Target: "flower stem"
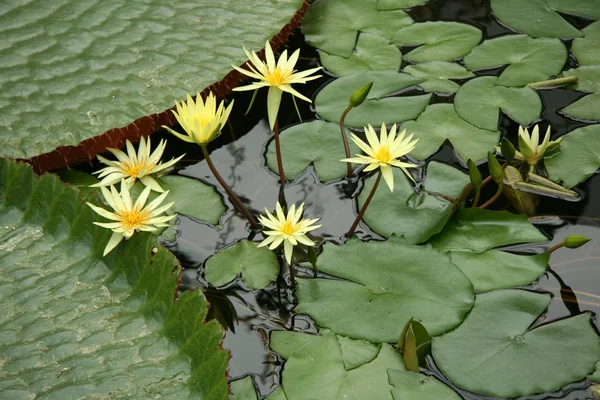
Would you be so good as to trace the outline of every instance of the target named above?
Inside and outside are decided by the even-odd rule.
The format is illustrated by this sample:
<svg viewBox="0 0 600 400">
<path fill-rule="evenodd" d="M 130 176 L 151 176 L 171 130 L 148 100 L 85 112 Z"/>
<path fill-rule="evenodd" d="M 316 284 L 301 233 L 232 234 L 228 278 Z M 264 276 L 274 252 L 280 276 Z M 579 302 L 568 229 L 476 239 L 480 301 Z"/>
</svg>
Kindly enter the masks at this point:
<svg viewBox="0 0 600 400">
<path fill-rule="evenodd" d="M 457 199 L 455 203 L 456 208 L 457 207 L 469 196 L 473 189 L 473 186 L 469 182 L 463 189 L 461 193 Z M 480 188 L 482 188 L 486 185 L 492 180 L 492 176 L 490 175 L 483 180 L 481 185 Z M 503 170 L 508 166 L 508 162 L 504 162 L 501 167 Z"/>
<path fill-rule="evenodd" d="M 353 234 L 364 214 L 373 197 L 381 179 L 382 174 L 380 168 L 374 185 L 371 191 L 353 224 L 350 229 L 345 235 L 346 237 L 350 238 Z"/>
<path fill-rule="evenodd" d="M 541 81 L 530 83 L 527 86 L 534 88 L 544 88 L 560 86 L 579 82 L 577 76 L 570 76 L 566 77 L 549 80 Z"/>
<path fill-rule="evenodd" d="M 547 252 L 550 254 L 559 249 L 565 246 L 565 245 L 564 241 L 550 248 Z"/>
<path fill-rule="evenodd" d="M 481 187 L 475 189 L 475 196 L 472 205 L 472 207 L 477 207 L 477 203 L 478 204 L 481 192 Z"/>
<path fill-rule="evenodd" d="M 284 173 L 282 162 L 281 152 L 280 148 L 279 133 L 278 121 L 276 118 L 273 131 L 275 131 L 274 132 L 276 151 L 278 170 L 280 178 L 280 183 L 283 185 L 287 184 L 286 183 L 286 179 Z"/>
<path fill-rule="evenodd" d="M 246 207 L 239 198 L 232 190 L 222 178 L 216 169 L 211 159 L 207 149 L 206 145 L 201 145 L 202 150 L 206 161 L 211 171 L 219 183 L 227 193 L 231 200 L 246 217 L 250 223 L 253 229 L 261 229 L 261 227 Z"/>
<path fill-rule="evenodd" d="M 498 188 L 496 192 L 493 197 L 480 206 L 479 207 L 480 209 L 484 209 L 491 205 L 492 204 L 498 199 L 502 192 L 503 187 L 503 183 L 501 182 L 498 186 Z"/>
<path fill-rule="evenodd" d="M 292 263 L 287 263 L 287 261 L 285 262 L 288 264 L 289 268 L 290 278 L 290 284 L 292 289 L 296 288 L 295 287 L 295 275 L 293 267 L 293 260 L 292 258 Z"/>
<path fill-rule="evenodd" d="M 340 120 L 340 124 L 341 134 L 344 146 L 346 157 L 346 158 L 350 158 L 350 151 L 348 142 L 344 127 L 344 122 L 345 118 L 348 113 L 353 107 L 349 104 L 348 106 L 344 111 L 341 116 Z M 352 164 L 349 162 L 347 162 L 347 176 L 349 179 L 352 175 Z"/>
</svg>

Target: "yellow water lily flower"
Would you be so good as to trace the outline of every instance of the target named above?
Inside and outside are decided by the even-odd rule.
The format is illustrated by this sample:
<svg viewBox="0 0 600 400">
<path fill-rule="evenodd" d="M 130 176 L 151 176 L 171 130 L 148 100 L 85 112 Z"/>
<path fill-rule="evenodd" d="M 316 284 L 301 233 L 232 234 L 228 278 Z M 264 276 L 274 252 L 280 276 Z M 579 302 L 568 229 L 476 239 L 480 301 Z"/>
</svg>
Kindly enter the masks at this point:
<svg viewBox="0 0 600 400">
<path fill-rule="evenodd" d="M 263 87 L 269 87 L 267 99 L 268 117 L 271 130 L 273 131 L 283 92 L 287 92 L 301 99 L 310 103 L 312 101 L 292 88 L 291 84 L 300 83 L 304 83 L 321 77 L 321 75 L 309 76 L 322 68 L 322 67 L 313 68 L 302 72 L 297 72 L 294 68 L 299 56 L 299 49 L 294 52 L 288 60 L 287 55 L 287 50 L 284 50 L 276 63 L 274 54 L 269 42 L 267 41 L 265 47 L 265 52 L 266 62 L 261 61 L 255 52 L 250 52 L 244 48 L 246 54 L 252 65 L 248 65 L 250 71 L 238 67 L 233 65 L 236 70 L 252 78 L 258 79 L 258 81 L 246 86 L 237 87 L 232 90 L 237 91 L 254 90 Z"/>
<path fill-rule="evenodd" d="M 183 101 L 180 103 L 176 102 L 176 110 L 172 111 L 178 122 L 185 131 L 187 135 L 181 134 L 168 127 L 163 125 L 168 131 L 184 141 L 201 145 L 206 145 L 220 135 L 222 129 L 225 125 L 233 106 L 234 100 L 226 109 L 222 100 L 217 110 L 216 102 L 216 98 L 211 91 L 204 102 L 202 98 L 198 92 L 196 96 L 196 101 L 187 93 L 187 102 Z"/>
<path fill-rule="evenodd" d="M 258 217 L 259 221 L 266 227 L 272 230 L 263 231 L 268 237 L 257 246 L 261 247 L 269 245 L 269 249 L 273 250 L 283 242 L 285 257 L 288 263 L 292 263 L 293 246 L 297 245 L 298 242 L 310 246 L 314 245 L 314 242 L 306 236 L 306 233 L 319 228 L 322 225 L 313 225 L 320 219 L 301 219 L 304 203 L 296 210 L 295 204 L 291 206 L 286 217 L 279 202 L 276 203 L 276 213 L 277 217 L 273 216 L 266 208 L 267 217 L 261 216 Z"/>
<path fill-rule="evenodd" d="M 543 158 L 545 153 L 559 145 L 562 140 L 562 137 L 554 141 L 550 141 L 550 134 L 551 130 L 550 126 L 548 127 L 541 145 L 539 142 L 539 127 L 537 125 L 533 127 L 531 135 L 530 135 L 528 130 L 520 126 L 519 127 L 519 147 L 520 151 L 515 152 L 515 159 L 525 160 L 531 166 L 535 165 L 539 160 Z"/>
<path fill-rule="evenodd" d="M 396 159 L 411 152 L 415 147 L 419 139 L 411 141 L 413 134 L 405 138 L 406 130 L 404 130 L 396 137 L 396 124 L 393 125 L 388 134 L 385 124 L 382 124 L 379 138 L 370 123 L 364 130 L 368 144 L 363 141 L 355 135 L 351 133 L 351 138 L 358 147 L 364 151 L 367 155 L 361 155 L 357 154 L 358 157 L 340 160 L 342 161 L 363 164 L 368 164 L 364 171 L 368 172 L 379 168 L 384 179 L 391 191 L 393 191 L 394 181 L 392 166 L 401 168 L 406 175 L 412 180 L 415 181 L 405 168 L 412 168 L 417 166 L 413 164 L 399 161 Z"/>
<path fill-rule="evenodd" d="M 137 153 L 129 140 L 126 141 L 127 153 L 115 148 L 106 149 L 117 157 L 117 161 L 113 161 L 99 155 L 97 157 L 99 161 L 108 166 L 93 173 L 94 174 L 99 174 L 100 182 L 90 187 L 98 187 L 114 185 L 124 179 L 130 188 L 135 182 L 138 179 L 146 186 L 157 192 L 165 192 L 156 180 L 151 175 L 166 169 L 172 166 L 184 157 L 185 154 L 175 159 L 175 158 L 165 163 L 159 163 L 166 147 L 166 141 L 161 140 L 155 151 L 151 154 L 151 143 L 150 138 L 146 139 L 142 136 Z"/>
<path fill-rule="evenodd" d="M 174 204 L 173 202 L 160 206 L 169 192 L 165 191 L 154 200 L 146 205 L 151 189 L 150 187 L 146 187 L 135 202 L 131 198 L 128 185 L 122 179 L 119 193 L 113 184 L 110 188 L 110 192 L 107 187 L 102 187 L 101 190 L 105 200 L 115 212 L 111 212 L 87 202 L 87 204 L 98 214 L 114 222 L 102 223 L 97 221 L 93 224 L 113 230 L 113 234 L 105 248 L 103 255 L 105 256 L 113 249 L 124 239 L 128 239 L 137 231 L 156 231 L 158 227 L 165 227 L 169 225 L 166 223 L 176 217 L 176 215 L 164 216 L 159 216 Z"/>
</svg>

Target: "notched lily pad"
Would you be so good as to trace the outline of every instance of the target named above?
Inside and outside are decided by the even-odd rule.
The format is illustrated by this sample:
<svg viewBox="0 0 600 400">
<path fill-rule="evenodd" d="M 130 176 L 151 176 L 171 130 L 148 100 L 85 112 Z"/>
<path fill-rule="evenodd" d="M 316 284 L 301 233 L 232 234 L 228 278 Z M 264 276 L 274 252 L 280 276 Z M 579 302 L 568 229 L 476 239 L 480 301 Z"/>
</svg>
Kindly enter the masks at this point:
<svg viewBox="0 0 600 400">
<path fill-rule="evenodd" d="M 600 121 L 600 93 L 592 93 L 587 95 L 566 107 L 560 110 L 565 116 L 579 121 L 596 122 Z"/>
<path fill-rule="evenodd" d="M 429 92 L 453 93 L 457 92 L 460 86 L 451 79 L 466 79 L 476 76 L 460 65 L 454 63 L 439 61 L 433 61 L 425 63 L 406 66 L 403 71 L 417 78 L 427 79 L 418 85 Z"/>
<path fill-rule="evenodd" d="M 573 54 L 577 59 L 580 66 L 600 65 L 600 21 L 596 21 L 582 30 L 584 37 L 575 39 L 572 43 L 571 50 Z"/>
<path fill-rule="evenodd" d="M 389 383 L 393 386 L 392 395 L 394 400 L 428 399 L 443 400 L 461 400 L 461 397 L 449 387 L 444 384 L 433 377 L 415 373 L 410 371 L 396 370 L 388 369 Z"/>
</svg>

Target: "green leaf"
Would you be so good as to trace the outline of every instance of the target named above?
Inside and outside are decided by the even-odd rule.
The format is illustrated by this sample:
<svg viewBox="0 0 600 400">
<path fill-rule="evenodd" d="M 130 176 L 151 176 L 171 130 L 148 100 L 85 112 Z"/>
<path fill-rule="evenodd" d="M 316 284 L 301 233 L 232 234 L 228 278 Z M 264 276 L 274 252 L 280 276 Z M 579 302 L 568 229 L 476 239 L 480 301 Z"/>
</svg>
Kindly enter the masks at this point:
<svg viewBox="0 0 600 400">
<path fill-rule="evenodd" d="M 392 10 L 405 8 L 409 8 L 428 2 L 428 0 L 377 0 L 377 6 L 378 10 Z"/>
<path fill-rule="evenodd" d="M 493 248 L 506 245 L 520 243 L 541 242 L 548 239 L 529 222 L 526 216 L 513 214 L 507 211 L 495 211 L 476 208 L 461 208 L 454 215 L 443 231 L 432 238 L 430 243 L 436 248 L 443 251 L 468 251 L 476 253 L 482 253 Z"/>
<path fill-rule="evenodd" d="M 76 187 L 82 192 L 83 197 L 87 197 L 92 193 L 96 192 L 100 189 L 98 187 L 89 187 L 99 182 L 99 180 L 94 176 L 84 172 L 71 168 L 65 168 L 52 172 L 59 176 L 61 181 L 67 183 Z"/>
<path fill-rule="evenodd" d="M 589 25 L 581 31 L 585 36 L 582 38 L 577 38 L 572 42 L 571 51 L 576 58 L 580 66 L 600 65 L 600 54 L 599 50 L 600 36 L 600 22 L 598 21 Z"/>
<path fill-rule="evenodd" d="M 393 237 L 384 242 L 362 242 L 355 238 L 350 239 L 343 247 L 326 243 L 318 260 L 319 272 L 330 274 L 344 280 L 320 279 L 297 279 L 298 304 L 296 311 L 310 315 L 319 326 L 334 330 L 338 334 L 374 342 L 398 342 L 401 328 L 412 315 L 421 322 L 431 334 L 439 334 L 453 328 L 460 323 L 471 307 L 473 295 L 471 283 L 450 261 L 448 257 L 427 246 L 411 246 L 401 238 Z"/>
<path fill-rule="evenodd" d="M 506 86 L 524 86 L 530 83 L 545 80 L 560 73 L 567 60 L 568 52 L 564 44 L 558 39 L 543 38 L 534 39 L 526 35 L 509 35 L 484 41 L 481 45 L 475 47 L 471 53 L 464 58 L 464 62 L 467 68 L 474 70 L 493 68 L 508 65 L 498 79 L 497 85 Z"/>
<path fill-rule="evenodd" d="M 208 304 L 200 291 L 186 291 L 173 301 L 181 268 L 172 254 L 158 244 L 155 235 L 137 232 L 130 240 L 122 243 L 105 258 L 100 256 L 112 232 L 92 224 L 98 217 L 80 198 L 76 188 L 61 183 L 55 175 L 35 176 L 29 165 L 3 161 L 0 170 L 0 192 L 3 203 L 0 212 L 0 278 L 2 305 L 0 357 L 4 360 L 0 389 L 4 397 L 15 398 L 43 397 L 53 399 L 100 397 L 163 398 L 198 398 L 222 400 L 227 398 L 226 370 L 229 354 L 221 348 L 222 330 L 215 321 L 205 322 Z"/>
<path fill-rule="evenodd" d="M 505 25 L 517 31 L 522 32 L 534 37 L 566 38 L 581 37 L 584 35 L 561 17 L 558 12 L 586 17 L 594 19 L 600 19 L 600 11 L 597 6 L 596 0 L 491 0 L 491 8 L 496 17 Z"/>
<path fill-rule="evenodd" d="M 231 395 L 229 396 L 229 400 L 258 400 L 255 388 L 251 376 L 246 376 L 245 378 L 236 380 L 230 383 L 230 387 Z"/>
<path fill-rule="evenodd" d="M 580 99 L 559 111 L 569 117 L 577 120 L 588 121 L 594 121 L 592 122 L 600 121 L 600 93 L 592 93 Z"/>
<path fill-rule="evenodd" d="M 453 93 L 457 92 L 460 86 L 450 79 L 466 79 L 475 76 L 462 66 L 455 63 L 436 61 L 421 64 L 409 65 L 404 68 L 404 72 L 409 74 L 417 78 L 425 79 L 426 80 L 418 85 L 424 89 L 431 92 Z"/>
<path fill-rule="evenodd" d="M 353 127 L 363 127 L 369 124 L 377 127 L 384 123 L 391 124 L 416 118 L 425 109 L 432 95 L 426 95 L 403 97 L 384 97 L 405 88 L 419 83 L 424 80 L 394 71 L 374 71 L 354 74 L 340 78 L 329 84 L 318 93 L 315 102 L 316 112 L 327 121 L 338 123 L 343 112 L 348 107 L 348 100 L 354 91 L 372 81 L 373 86 L 366 100 L 361 106 L 351 110 L 345 120 L 345 125 Z"/>
<path fill-rule="evenodd" d="M 363 71 L 390 70 L 399 70 L 402 60 L 402 55 L 399 49 L 394 45 L 389 43 L 389 39 L 377 34 L 361 33 L 358 38 L 355 51 L 347 58 L 329 54 L 323 51 L 318 51 L 322 65 L 329 71 L 338 76 L 344 76 Z"/>
<path fill-rule="evenodd" d="M 463 324 L 454 331 L 434 340 L 432 344 L 433 355 L 438 367 L 454 384 L 473 392 L 501 398 L 510 398 L 555 391 L 568 384 L 581 379 L 594 370 L 594 365 L 600 357 L 600 339 L 590 324 L 591 313 L 586 313 L 530 329 L 531 325 L 550 303 L 550 295 L 517 290 L 500 290 L 477 296 L 473 309 Z"/>
<path fill-rule="evenodd" d="M 452 214 L 453 204 L 435 194 L 422 193 L 417 195 L 413 189 L 413 185 L 400 169 L 394 168 L 394 192 L 390 192 L 386 185 L 379 186 L 372 200 L 363 217 L 363 221 L 374 231 L 386 237 L 394 235 L 405 237 L 407 241 L 414 244 L 426 241 L 433 235 L 441 231 Z M 432 160 L 428 165 L 425 183 L 425 189 L 455 198 L 459 196 L 463 187 L 470 182 L 467 175 L 455 168 Z M 376 177 L 367 178 L 358 199 L 358 210 L 362 207 L 372 189 Z"/>
<path fill-rule="evenodd" d="M 97 1 L 89 4 L 71 0 L 58 2 L 12 2 L 4 7 L 0 19 L 1 35 L 5 44 L 0 52 L 0 85 L 2 89 L 0 140 L 4 145 L 0 151 L 0 157 L 27 158 L 53 150 L 59 146 L 74 145 L 112 129 L 124 127 L 143 117 L 164 111 L 174 106 L 174 101 L 185 98 L 186 93 L 195 93 L 222 79 L 231 69 L 232 64 L 239 65 L 248 60 L 242 48 L 259 49 L 288 23 L 302 4 L 302 0 L 280 0 L 274 1 L 252 0 L 238 4 L 205 0 L 193 3 L 177 2 L 166 7 L 162 1 L 154 0 L 141 4 L 126 2 L 107 4 Z M 402 25 L 396 24 L 392 32 Z"/>
<path fill-rule="evenodd" d="M 392 36 L 392 42 L 400 46 L 413 45 L 423 45 L 415 49 L 404 55 L 404 59 L 415 62 L 444 61 L 452 61 L 469 53 L 481 40 L 482 36 L 482 32 L 478 29 L 472 26 L 455 22 L 445 22 L 437 21 L 435 22 L 429 22 L 417 23 L 399 30 Z"/>
<path fill-rule="evenodd" d="M 595 173 L 600 166 L 600 125 L 591 125 L 576 129 L 568 134 L 564 135 L 561 144 L 561 151 L 552 157 L 545 160 L 545 165 L 548 171 L 549 177 L 556 182 L 562 182 L 565 187 L 570 188 L 585 180 Z"/>
<path fill-rule="evenodd" d="M 378 34 L 390 40 L 393 33 L 398 29 L 412 24 L 412 20 L 403 10 L 379 11 L 377 7 L 377 0 L 317 0 L 308 8 L 302 23 L 302 29 L 307 43 L 329 54 L 346 58 L 350 58 L 355 46 L 358 32 Z"/>
<path fill-rule="evenodd" d="M 454 392 L 451 388 L 445 385 L 433 377 L 415 373 L 410 371 L 396 370 L 388 369 L 389 383 L 393 386 L 392 395 L 394 400 L 426 399 L 445 400 L 459 400 L 462 398 Z"/>
<path fill-rule="evenodd" d="M 590 375 L 587 378 L 598 383 L 599 381 L 600 383 L 600 362 L 599 360 L 596 364 L 595 371 Z"/>
<path fill-rule="evenodd" d="M 482 129 L 493 131 L 498 129 L 499 111 L 501 110 L 512 119 L 521 125 L 527 126 L 539 119 L 542 112 L 542 102 L 537 92 L 533 89 L 528 87 L 518 88 L 508 88 L 501 86 L 495 86 L 498 78 L 490 76 L 486 76 L 471 80 L 461 86 L 454 100 L 455 109 L 458 115 L 469 123 Z"/>
<path fill-rule="evenodd" d="M 326 182 L 344 177 L 347 172 L 346 163 L 340 161 L 346 157 L 339 124 L 318 120 L 295 125 L 282 131 L 280 135 L 280 146 L 284 172 L 287 179 L 294 179 L 304 172 L 308 166 L 312 164 L 321 180 Z M 267 165 L 274 172 L 278 173 L 277 160 L 274 141 L 269 144 L 267 152 Z M 351 156 L 359 152 L 358 147 L 348 138 Z M 345 133 L 349 136 L 347 129 Z"/>
<path fill-rule="evenodd" d="M 265 400 L 288 400 L 283 390 L 280 385 L 278 388 L 265 398 Z"/>
<path fill-rule="evenodd" d="M 380 351 L 380 346 L 374 344 L 364 340 L 356 340 L 343 336 L 336 336 L 341 347 L 344 361 L 344 366 L 347 371 L 354 369 L 366 363 L 373 361 L 378 355 Z"/>
<path fill-rule="evenodd" d="M 600 65 L 593 65 L 591 66 L 583 66 L 575 69 L 571 69 L 563 72 L 565 77 L 574 76 L 578 76 L 578 82 L 570 86 L 570 87 L 574 89 L 586 92 L 600 93 Z"/>
<path fill-rule="evenodd" d="M 205 221 L 214 225 L 218 224 L 220 218 L 226 210 L 221 197 L 215 190 L 215 188 L 200 181 L 182 176 L 164 176 L 160 178 L 160 183 L 164 190 L 169 190 L 167 201 L 175 203 L 172 208 L 173 211 L 200 221 Z"/>
<path fill-rule="evenodd" d="M 255 243 L 247 240 L 243 240 L 224 250 L 220 251 L 215 255 L 208 259 L 205 266 L 205 278 L 211 285 L 219 287 L 225 285 L 233 280 L 241 273 L 243 282 L 252 290 L 258 290 L 263 288 L 276 279 L 279 273 L 279 263 L 275 254 L 270 250 L 263 247 L 259 248 Z"/>
<path fill-rule="evenodd" d="M 469 278 L 473 285 L 476 292 L 485 292 L 498 289 L 506 289 L 530 284 L 540 277 L 546 270 L 548 264 L 549 254 L 545 253 L 529 256 L 517 255 L 495 250 L 490 250 L 482 253 L 476 253 L 465 251 L 454 251 L 450 252 L 452 262 Z"/>
<path fill-rule="evenodd" d="M 488 151 L 492 151 L 499 140 L 500 132 L 481 129 L 466 122 L 456 112 L 453 104 L 433 104 L 426 108 L 416 121 L 409 121 L 403 124 L 401 128 L 406 129 L 408 133 L 413 133 L 415 138 L 420 139 L 411 155 L 420 160 L 427 158 L 438 150 L 445 140 L 449 140 L 457 154 L 464 160 L 470 158 L 475 161 L 485 159 Z"/>
</svg>

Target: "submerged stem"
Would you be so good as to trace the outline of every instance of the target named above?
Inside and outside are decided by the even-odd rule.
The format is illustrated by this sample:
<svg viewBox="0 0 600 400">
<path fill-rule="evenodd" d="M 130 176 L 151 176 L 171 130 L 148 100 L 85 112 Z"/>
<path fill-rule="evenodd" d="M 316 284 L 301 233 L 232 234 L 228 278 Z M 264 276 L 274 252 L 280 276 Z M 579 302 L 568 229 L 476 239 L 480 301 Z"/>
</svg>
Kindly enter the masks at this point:
<svg viewBox="0 0 600 400">
<path fill-rule="evenodd" d="M 284 173 L 282 162 L 281 152 L 280 147 L 279 132 L 278 121 L 276 118 L 273 131 L 275 131 L 274 132 L 276 151 L 278 170 L 280 178 L 280 183 L 283 185 L 287 184 L 286 183 L 286 179 Z"/>
<path fill-rule="evenodd" d="M 484 209 L 486 208 L 495 202 L 500 196 L 502 192 L 503 187 L 503 183 L 501 182 L 498 186 L 497 190 L 493 197 L 480 206 L 479 207 L 480 209 Z"/>
<path fill-rule="evenodd" d="M 373 197 L 378 186 L 382 176 L 381 170 L 380 168 L 374 185 L 371 191 L 353 224 L 350 229 L 345 235 L 346 237 L 350 238 L 353 234 L 364 214 Z"/>
<path fill-rule="evenodd" d="M 211 171 L 219 183 L 227 193 L 233 203 L 237 206 L 240 211 L 242 211 L 250 223 L 253 229 L 261 229 L 261 227 L 256 220 L 249 211 L 239 198 L 227 184 L 222 178 L 216 169 L 211 159 L 207 149 L 206 145 L 201 145 L 202 150 L 206 161 Z"/>
<path fill-rule="evenodd" d="M 353 108 L 352 105 L 348 105 L 348 106 L 344 111 L 341 116 L 340 121 L 340 125 L 341 133 L 345 151 L 346 157 L 347 158 L 351 158 L 350 153 L 349 146 L 347 138 L 344 127 L 344 122 L 345 118 L 349 111 Z M 347 176 L 349 179 L 352 175 L 352 167 L 351 162 L 347 162 Z"/>
</svg>

